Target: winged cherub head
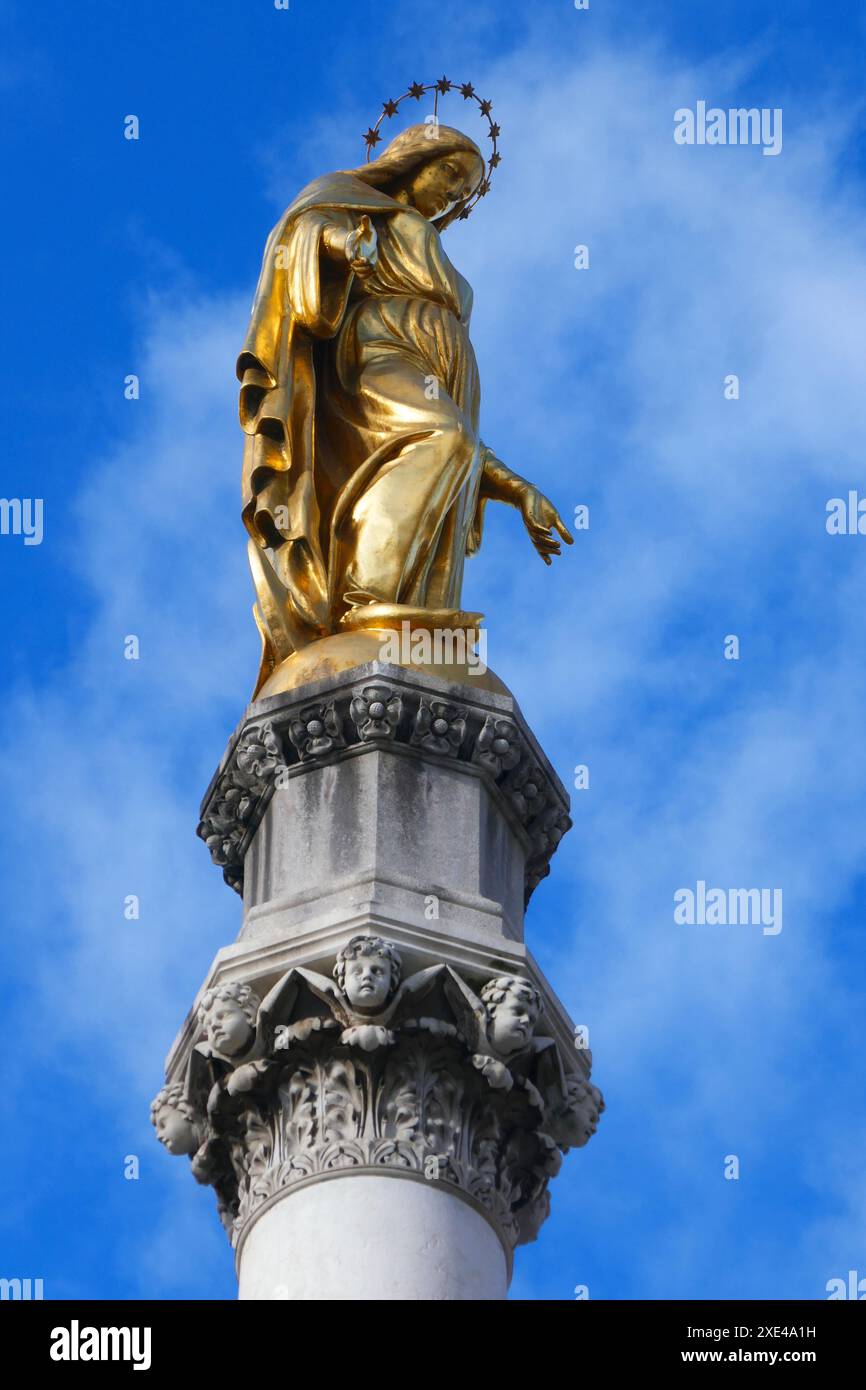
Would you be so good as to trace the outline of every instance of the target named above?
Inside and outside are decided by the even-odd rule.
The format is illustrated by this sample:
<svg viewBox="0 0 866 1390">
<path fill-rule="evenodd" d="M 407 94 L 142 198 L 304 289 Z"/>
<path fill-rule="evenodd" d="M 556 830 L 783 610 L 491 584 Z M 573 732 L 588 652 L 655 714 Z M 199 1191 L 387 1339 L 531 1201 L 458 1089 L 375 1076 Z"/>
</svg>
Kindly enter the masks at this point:
<svg viewBox="0 0 866 1390">
<path fill-rule="evenodd" d="M 194 1109 L 187 1097 L 181 1084 L 175 1083 L 161 1088 L 150 1107 L 151 1119 L 161 1143 L 174 1155 L 193 1154 L 200 1146 L 200 1136 Z"/>
<path fill-rule="evenodd" d="M 479 996 L 488 1013 L 488 1039 L 501 1056 L 507 1056 L 526 1047 L 530 1040 L 541 1012 L 542 1002 L 540 993 L 528 980 L 515 976 L 502 976 L 489 981 L 483 988 Z"/>
<path fill-rule="evenodd" d="M 237 1056 L 246 1051 L 253 1041 L 256 1017 L 260 1003 L 259 997 L 248 984 L 230 983 L 207 992 L 202 1000 L 199 1017 L 211 1048 L 224 1056 Z"/>
</svg>

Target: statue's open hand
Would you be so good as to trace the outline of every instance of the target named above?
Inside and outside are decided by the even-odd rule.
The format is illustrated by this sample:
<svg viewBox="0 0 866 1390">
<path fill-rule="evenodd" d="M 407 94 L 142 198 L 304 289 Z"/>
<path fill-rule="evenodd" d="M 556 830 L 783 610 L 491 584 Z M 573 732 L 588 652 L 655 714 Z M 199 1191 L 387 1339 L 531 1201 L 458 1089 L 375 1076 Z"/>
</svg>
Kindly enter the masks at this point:
<svg viewBox="0 0 866 1390">
<path fill-rule="evenodd" d="M 369 217 L 367 214 L 361 216 L 357 228 L 348 234 L 346 240 L 345 253 L 352 270 L 361 277 L 369 275 L 377 263 L 378 251 L 378 237 Z"/>
<path fill-rule="evenodd" d="M 530 485 L 523 491 L 520 501 L 520 507 L 525 525 L 534 546 L 541 557 L 548 566 L 552 563 L 551 556 L 561 554 L 561 547 L 554 531 L 569 545 L 573 543 L 573 538 L 553 505 L 543 494 Z"/>
</svg>

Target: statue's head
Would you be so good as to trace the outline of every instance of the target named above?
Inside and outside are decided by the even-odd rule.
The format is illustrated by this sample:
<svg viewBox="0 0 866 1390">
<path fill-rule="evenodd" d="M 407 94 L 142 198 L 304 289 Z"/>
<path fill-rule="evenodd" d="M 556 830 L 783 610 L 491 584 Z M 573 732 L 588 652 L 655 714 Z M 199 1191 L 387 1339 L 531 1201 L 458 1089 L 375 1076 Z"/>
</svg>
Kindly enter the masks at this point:
<svg viewBox="0 0 866 1390">
<path fill-rule="evenodd" d="M 412 126 L 395 137 L 376 160 L 353 172 L 365 181 L 412 207 L 441 229 L 456 217 L 481 184 L 485 173 L 484 161 L 478 146 L 467 136 L 453 128 L 436 123 Z"/>
<path fill-rule="evenodd" d="M 487 1010 L 489 1020 L 488 1029 L 489 1040 L 503 1057 L 523 1049 L 529 1043 L 541 1012 L 542 1002 L 540 993 L 528 980 L 515 976 L 502 976 L 488 982 L 482 989 L 480 997 Z"/>
<path fill-rule="evenodd" d="M 248 985 L 240 983 L 230 983 L 207 992 L 202 1000 L 199 1013 L 200 1023 L 212 1048 L 225 1056 L 237 1056 L 247 1050 L 253 1040 L 256 1018 L 260 1002 L 259 996 Z"/>
<path fill-rule="evenodd" d="M 177 1083 L 162 1087 L 150 1106 L 151 1119 L 160 1141 L 172 1155 L 192 1154 L 199 1148 L 200 1136 L 193 1108 L 186 1096 L 182 1085 Z"/>
<path fill-rule="evenodd" d="M 352 938 L 338 954 L 333 973 L 338 986 L 354 1009 L 367 1013 L 376 1013 L 384 1007 L 399 985 L 402 973 L 401 959 L 394 945 L 380 937 L 359 935 Z"/>
</svg>

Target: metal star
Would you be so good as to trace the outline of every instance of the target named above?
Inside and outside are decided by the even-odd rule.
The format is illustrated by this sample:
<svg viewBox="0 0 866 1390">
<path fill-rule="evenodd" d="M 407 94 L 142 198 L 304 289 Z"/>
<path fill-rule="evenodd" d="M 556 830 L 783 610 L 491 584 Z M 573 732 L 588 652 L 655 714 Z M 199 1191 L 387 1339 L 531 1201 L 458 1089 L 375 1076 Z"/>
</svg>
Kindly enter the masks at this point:
<svg viewBox="0 0 866 1390">
<path fill-rule="evenodd" d="M 489 179 L 486 178 L 480 185 L 478 191 L 478 197 L 481 198 L 487 195 L 490 190 L 491 185 Z"/>
<path fill-rule="evenodd" d="M 470 211 L 468 208 L 464 208 L 459 214 L 457 220 L 463 220 L 467 219 L 470 215 Z"/>
<path fill-rule="evenodd" d="M 434 85 L 440 93 L 445 94 L 451 90 L 453 84 L 444 76 Z"/>
<path fill-rule="evenodd" d="M 491 169 L 497 168 L 501 162 L 502 156 L 497 152 L 491 156 L 489 163 Z"/>
<path fill-rule="evenodd" d="M 364 137 L 366 143 L 369 149 L 373 147 L 380 142 L 382 138 L 376 129 L 370 128 Z"/>
<path fill-rule="evenodd" d="M 479 102 L 482 115 L 488 115 L 492 109 L 493 102 L 486 100 Z"/>
<path fill-rule="evenodd" d="M 390 118 L 396 114 L 398 110 L 398 103 L 393 101 L 391 98 L 383 104 L 383 113 L 385 116 Z"/>
<path fill-rule="evenodd" d="M 414 82 L 409 88 L 407 94 L 419 101 L 424 94 L 425 90 L 424 85 L 417 82 Z"/>
<path fill-rule="evenodd" d="M 501 133 L 501 129 L 499 125 L 491 122 L 489 133 L 492 139 L 496 139 Z"/>
<path fill-rule="evenodd" d="M 474 87 L 471 83 L 467 83 L 460 86 L 460 91 L 466 101 L 475 95 Z"/>
</svg>

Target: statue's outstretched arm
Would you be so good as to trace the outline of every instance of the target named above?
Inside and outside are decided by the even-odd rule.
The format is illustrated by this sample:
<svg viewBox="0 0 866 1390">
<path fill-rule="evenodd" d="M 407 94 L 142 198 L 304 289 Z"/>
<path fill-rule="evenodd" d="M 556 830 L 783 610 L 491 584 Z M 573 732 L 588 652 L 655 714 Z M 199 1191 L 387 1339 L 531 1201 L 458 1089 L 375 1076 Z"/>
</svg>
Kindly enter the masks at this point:
<svg viewBox="0 0 866 1390">
<path fill-rule="evenodd" d="M 561 547 L 554 531 L 568 544 L 573 544 L 573 538 L 553 504 L 532 484 L 512 471 L 485 446 L 481 493 L 481 498 L 504 502 L 515 507 L 520 511 L 530 538 L 537 551 L 546 564 L 550 564 L 552 555 L 561 554 Z"/>
</svg>

